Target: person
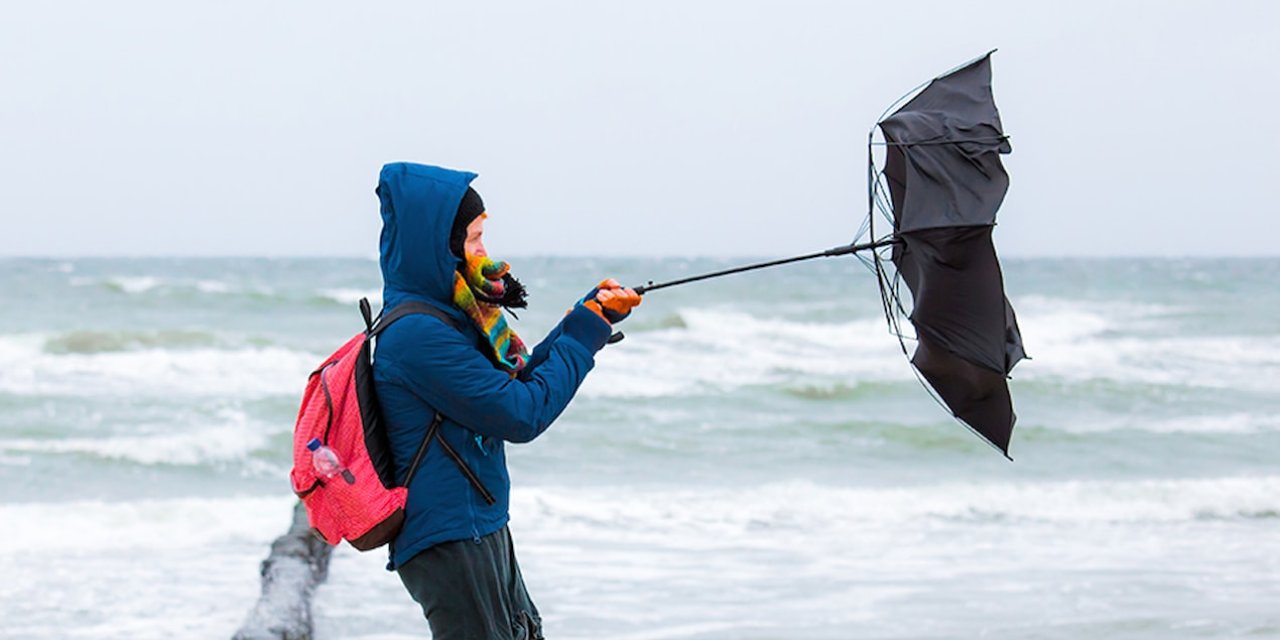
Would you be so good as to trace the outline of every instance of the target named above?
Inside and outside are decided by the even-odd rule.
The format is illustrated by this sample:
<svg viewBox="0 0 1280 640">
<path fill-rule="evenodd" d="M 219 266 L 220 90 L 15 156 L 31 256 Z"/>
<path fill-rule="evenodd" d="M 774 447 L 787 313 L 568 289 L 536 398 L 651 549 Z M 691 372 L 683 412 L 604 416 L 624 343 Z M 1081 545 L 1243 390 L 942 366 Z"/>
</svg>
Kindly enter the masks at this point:
<svg viewBox="0 0 1280 640">
<path fill-rule="evenodd" d="M 373 370 L 375 387 L 399 482 L 403 483 L 413 459 L 438 413 L 442 421 L 409 488 L 403 528 L 391 545 L 388 569 L 396 571 L 410 595 L 420 605 L 436 640 L 543 639 L 540 616 L 524 585 L 508 528 L 509 480 L 503 444 L 529 442 L 544 432 L 567 406 L 612 334 L 611 325 L 625 318 L 641 297 L 609 279 L 583 297 L 530 353 L 504 319 L 504 309 L 525 307 L 525 291 L 506 264 L 489 259 L 482 240 L 486 213 L 482 199 L 470 185 L 476 174 L 417 164 L 395 163 L 383 166 L 378 185 L 382 220 L 380 262 L 384 283 L 384 310 L 409 301 L 430 303 L 456 321 L 453 326 L 430 314 L 409 315 L 388 327 L 376 343 Z"/>
</svg>

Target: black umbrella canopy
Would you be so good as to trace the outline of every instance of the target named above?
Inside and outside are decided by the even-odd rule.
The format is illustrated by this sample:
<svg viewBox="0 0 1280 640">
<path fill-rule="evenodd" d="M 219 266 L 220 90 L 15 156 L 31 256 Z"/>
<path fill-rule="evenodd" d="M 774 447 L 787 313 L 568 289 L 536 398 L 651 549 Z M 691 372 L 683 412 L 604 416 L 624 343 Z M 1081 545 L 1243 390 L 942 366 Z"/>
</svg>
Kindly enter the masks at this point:
<svg viewBox="0 0 1280 640">
<path fill-rule="evenodd" d="M 888 149 L 885 174 L 890 186 L 895 216 L 895 232 L 902 233 L 926 228 L 980 225 L 992 225 L 1009 185 L 1009 178 L 998 156 L 1012 152 L 1002 127 L 991 89 L 990 53 L 935 80 L 922 91 L 891 115 L 878 123 L 886 139 Z"/>
<path fill-rule="evenodd" d="M 1003 278 L 991 239 L 992 227 L 1010 181 L 999 156 L 1011 152 L 991 93 L 990 53 L 938 78 L 891 115 L 878 123 L 886 138 L 886 165 L 880 181 L 869 149 L 869 215 L 864 227 L 873 238 L 814 253 L 761 262 L 634 288 L 640 293 L 807 260 L 871 252 L 887 319 L 906 349 L 906 337 L 899 329 L 901 316 L 907 313 L 897 292 L 904 280 L 914 299 L 909 317 L 915 328 L 916 348 L 910 362 L 952 414 L 1007 455 L 1015 417 L 1006 380 L 1008 373 L 1025 355 L 1014 312 L 1004 293 Z M 875 237 L 874 208 L 886 206 L 880 196 L 882 183 L 888 187 L 894 234 Z"/>
<path fill-rule="evenodd" d="M 955 416 L 1007 455 L 1015 418 L 1006 376 L 1025 355 L 1015 314 L 1005 295 L 1002 274 L 990 235 L 1010 181 L 999 156 L 1012 152 L 991 93 L 990 53 L 937 79 L 890 116 L 878 123 L 885 137 L 886 153 L 884 176 L 889 188 L 897 243 L 893 246 L 892 263 L 912 294 L 913 305 L 909 318 L 916 330 L 917 343 L 911 362 Z"/>
</svg>

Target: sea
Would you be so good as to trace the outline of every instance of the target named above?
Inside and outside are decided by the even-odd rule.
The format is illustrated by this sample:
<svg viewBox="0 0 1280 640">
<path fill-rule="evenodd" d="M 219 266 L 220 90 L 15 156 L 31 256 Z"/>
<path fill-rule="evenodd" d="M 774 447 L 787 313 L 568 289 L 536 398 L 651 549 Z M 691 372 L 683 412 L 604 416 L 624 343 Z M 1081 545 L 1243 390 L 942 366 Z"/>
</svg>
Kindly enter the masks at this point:
<svg viewBox="0 0 1280 640">
<path fill-rule="evenodd" d="M 1007 259 L 1003 265 L 1008 296 L 1018 313 L 1027 352 L 1010 379 L 1018 420 L 1007 459 L 958 423 L 923 389 L 885 321 L 874 275 L 855 258 L 832 258 L 650 292 L 622 329 L 625 339 L 604 349 L 571 406 L 542 437 L 507 449 L 514 486 L 510 525 L 528 587 L 552 639 L 1081 639 L 1280 638 L 1280 259 Z M 259 564 L 291 521 L 291 431 L 308 373 L 361 326 L 357 300 L 380 302 L 381 277 L 374 259 L 83 259 L 0 260 L 0 610 L 0 638 L 230 638 L 260 594 Z M 314 593 L 315 638 L 382 640 L 428 637 L 427 625 L 379 550 L 363 553 L 337 546 L 327 580 Z M 533 345 L 598 280 L 610 276 L 632 285 L 725 268 L 746 260 L 525 257 L 511 261 L 531 300 L 512 325 Z"/>
</svg>

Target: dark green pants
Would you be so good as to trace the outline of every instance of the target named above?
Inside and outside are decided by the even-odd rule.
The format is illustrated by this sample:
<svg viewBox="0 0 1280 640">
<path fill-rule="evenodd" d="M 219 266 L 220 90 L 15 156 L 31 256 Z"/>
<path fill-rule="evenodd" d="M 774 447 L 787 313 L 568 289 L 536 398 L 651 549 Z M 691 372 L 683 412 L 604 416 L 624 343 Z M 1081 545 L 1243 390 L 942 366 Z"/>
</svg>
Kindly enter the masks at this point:
<svg viewBox="0 0 1280 640">
<path fill-rule="evenodd" d="M 431 629 L 433 640 L 543 640 L 540 617 L 526 590 L 516 559 L 509 531 L 504 528 L 478 540 L 455 541 L 436 545 L 420 553 L 396 570 L 409 593 L 421 606 Z"/>
</svg>

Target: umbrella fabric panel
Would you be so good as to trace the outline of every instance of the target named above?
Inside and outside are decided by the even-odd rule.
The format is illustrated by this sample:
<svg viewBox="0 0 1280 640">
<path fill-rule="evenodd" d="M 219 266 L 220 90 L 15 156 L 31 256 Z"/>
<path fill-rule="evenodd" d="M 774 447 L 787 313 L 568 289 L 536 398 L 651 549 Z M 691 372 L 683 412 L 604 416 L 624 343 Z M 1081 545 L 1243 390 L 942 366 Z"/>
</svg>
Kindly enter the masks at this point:
<svg viewBox="0 0 1280 640">
<path fill-rule="evenodd" d="M 913 303 L 910 319 L 918 335 L 927 335 L 935 345 L 973 364 L 987 369 L 1004 377 L 1025 356 L 1015 314 L 1004 293 L 1002 273 L 991 239 L 992 227 L 934 228 L 901 235 L 891 258 L 911 293 Z"/>
<path fill-rule="evenodd" d="M 975 365 L 938 346 L 927 334 L 921 334 L 911 361 L 953 414 L 964 423 L 1007 455 L 1010 441 L 1016 418 L 1005 376 Z"/>
<path fill-rule="evenodd" d="M 991 73 L 989 55 L 936 80 L 899 110 L 879 123 L 887 144 L 885 175 L 894 205 L 895 230 L 902 233 L 926 228 L 992 224 L 1009 186 L 1009 178 L 999 157 L 1012 151 L 1004 134 L 991 89 Z"/>
</svg>

